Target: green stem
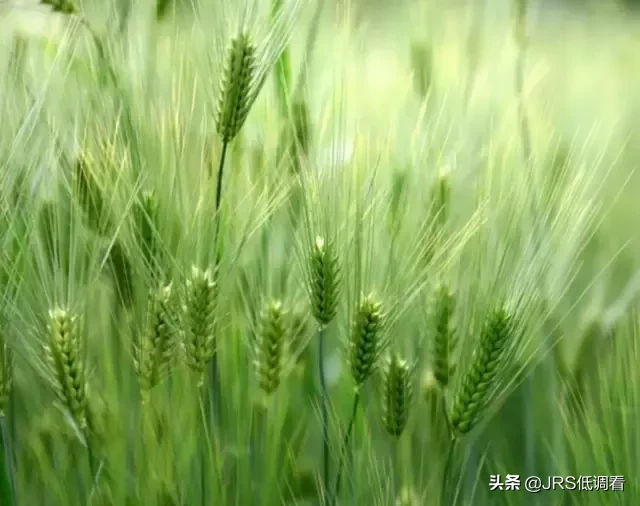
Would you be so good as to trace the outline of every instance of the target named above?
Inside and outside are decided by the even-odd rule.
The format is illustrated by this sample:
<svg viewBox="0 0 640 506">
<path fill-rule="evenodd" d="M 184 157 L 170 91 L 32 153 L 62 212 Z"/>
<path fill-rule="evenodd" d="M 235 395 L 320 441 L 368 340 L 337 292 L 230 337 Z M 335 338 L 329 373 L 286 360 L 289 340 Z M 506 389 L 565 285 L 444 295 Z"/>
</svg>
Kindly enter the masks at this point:
<svg viewBox="0 0 640 506">
<path fill-rule="evenodd" d="M 215 248 L 215 260 L 213 272 L 213 280 L 216 284 L 218 280 L 218 270 L 221 258 L 220 239 L 220 226 L 221 218 L 220 213 L 225 162 L 229 144 L 228 140 L 223 142 L 217 174 L 215 205 L 215 230 L 214 234 Z M 212 419 L 216 416 L 221 417 L 220 383 L 220 376 L 218 364 L 218 353 L 215 349 L 210 362 L 209 371 L 210 375 L 211 401 Z"/>
<path fill-rule="evenodd" d="M 135 477 L 138 482 L 136 494 L 149 494 L 149 479 L 148 481 L 149 469 L 148 463 L 150 460 L 151 445 L 149 441 L 148 426 L 149 410 L 148 401 L 141 397 L 138 407 L 138 416 L 137 423 L 139 424 L 138 433 L 142 436 L 135 441 L 141 445 L 135 450 L 136 468 L 136 473 Z"/>
<path fill-rule="evenodd" d="M 202 506 L 206 506 L 206 456 L 204 451 L 200 451 L 200 484 L 201 502 Z M 206 432 L 208 424 L 207 423 L 206 412 L 204 408 L 203 396 L 201 391 L 199 391 L 198 394 L 199 411 L 201 416 L 202 424 L 202 430 Z"/>
<path fill-rule="evenodd" d="M 16 498 L 15 473 L 14 464 L 12 454 L 12 449 L 5 415 L 0 415 L 0 427 L 2 438 L 2 444 L 4 449 L 4 453 L 6 465 L 6 473 L 8 477 L 11 499 L 11 505 L 16 506 L 17 502 Z"/>
<path fill-rule="evenodd" d="M 327 494 L 329 490 L 329 443 L 327 397 L 327 390 L 324 366 L 325 328 L 323 324 L 318 331 L 319 344 L 318 355 L 318 371 L 320 383 L 321 395 L 321 416 L 323 440 L 323 494 Z"/>
<path fill-rule="evenodd" d="M 440 401 L 440 409 L 442 410 L 442 414 L 447 432 L 448 437 L 453 437 L 453 431 L 449 413 L 447 408 L 447 404 L 445 394 L 443 390 L 438 396 Z"/>
<path fill-rule="evenodd" d="M 270 484 L 268 473 L 269 467 L 267 459 L 267 453 L 268 429 L 268 419 L 269 411 L 268 406 L 265 410 L 264 416 L 262 420 L 262 429 L 261 448 L 260 455 L 261 475 L 263 483 Z M 257 503 L 260 504 L 260 498 Z"/>
<path fill-rule="evenodd" d="M 358 389 L 355 394 L 351 417 L 340 453 L 335 489 L 331 505 L 336 506 L 340 490 L 344 460 L 347 452 L 355 423 L 360 399 L 360 390 Z"/>
<path fill-rule="evenodd" d="M 402 474 L 400 468 L 400 462 L 399 455 L 400 449 L 399 438 L 393 438 L 391 443 L 392 473 L 392 505 L 398 500 L 399 494 L 400 485 L 402 480 Z"/>
<path fill-rule="evenodd" d="M 269 428 L 270 412 L 277 409 L 276 400 L 274 396 L 270 396 L 267 400 L 263 417 L 261 417 L 262 429 L 261 454 L 261 474 L 263 483 L 268 484 L 269 488 L 265 491 L 268 497 L 272 497 L 273 490 L 271 487 L 274 483 L 273 475 L 269 472 L 278 468 L 274 466 L 274 455 L 277 455 L 277 452 L 270 452 L 268 446 L 270 442 L 270 433 Z M 264 498 L 259 498 L 258 504 L 264 504 Z"/>
<path fill-rule="evenodd" d="M 220 251 L 220 240 L 219 236 L 220 232 L 220 211 L 222 195 L 223 181 L 225 163 L 229 144 L 229 141 L 223 141 L 222 146 L 217 174 L 215 205 L 214 213 L 215 211 L 215 232 L 214 236 L 215 244 L 215 251 L 216 255 L 214 275 L 217 273 L 217 268 L 219 264 L 221 256 Z"/>
<path fill-rule="evenodd" d="M 446 506 L 448 497 L 448 487 L 453 459 L 453 457 L 457 443 L 457 439 L 455 437 L 451 439 L 448 450 L 444 468 L 442 484 L 441 493 L 441 506 Z"/>
<path fill-rule="evenodd" d="M 203 391 L 202 390 L 198 394 L 199 411 L 201 416 L 203 436 L 205 443 L 205 449 L 211 452 L 210 456 L 213 470 L 218 480 L 222 471 L 221 463 L 218 459 L 217 450 L 217 440 L 215 446 L 210 432 L 207 420 Z M 206 502 L 206 479 L 207 455 L 206 451 L 201 451 L 201 499 L 203 505 L 210 504 Z"/>
<path fill-rule="evenodd" d="M 87 504 L 91 504 L 91 501 L 97 488 L 97 480 L 98 478 L 96 470 L 95 461 L 90 439 L 91 437 L 89 431 L 85 431 L 85 436 L 87 452 L 87 458 L 88 464 L 91 480 L 91 486 L 89 490 L 89 494 L 87 496 Z"/>
</svg>

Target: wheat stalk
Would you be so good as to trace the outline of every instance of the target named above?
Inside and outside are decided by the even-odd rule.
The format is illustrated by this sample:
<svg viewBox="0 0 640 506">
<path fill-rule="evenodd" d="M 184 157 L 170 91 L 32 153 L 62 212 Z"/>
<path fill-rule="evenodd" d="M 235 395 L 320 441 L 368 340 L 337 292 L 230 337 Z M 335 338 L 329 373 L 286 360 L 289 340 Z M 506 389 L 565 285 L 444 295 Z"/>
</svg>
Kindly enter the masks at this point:
<svg viewBox="0 0 640 506">
<path fill-rule="evenodd" d="M 184 358 L 187 365 L 196 376 L 196 382 L 198 390 L 198 399 L 202 421 L 202 430 L 205 438 L 209 440 L 209 425 L 205 409 L 205 399 L 203 387 L 205 382 L 205 372 L 210 362 L 215 357 L 216 349 L 215 318 L 217 287 L 214 277 L 209 269 L 203 270 L 192 264 L 191 272 L 186 284 L 186 292 L 183 307 L 184 337 L 182 345 Z M 201 492 L 203 504 L 206 500 L 206 456 L 203 452 L 201 464 Z"/>
<path fill-rule="evenodd" d="M 460 438 L 472 430 L 480 421 L 495 390 L 503 364 L 505 355 L 513 335 L 513 321 L 511 315 L 502 307 L 491 312 L 487 317 L 471 362 L 467 370 L 461 379 L 455 396 L 450 416 L 451 441 L 445 463 L 444 474 L 441 491 L 443 504 L 446 498 L 449 475 L 456 447 Z"/>
<path fill-rule="evenodd" d="M 332 241 L 327 242 L 323 237 L 318 236 L 312 245 L 309 255 L 309 277 L 307 285 L 312 313 L 319 325 L 318 336 L 318 372 L 320 381 L 321 397 L 321 411 L 323 438 L 323 483 L 326 491 L 329 486 L 329 426 L 324 358 L 325 350 L 326 328 L 336 316 L 341 284 L 341 270 L 335 246 Z"/>
<path fill-rule="evenodd" d="M 218 268 L 221 260 L 220 239 L 221 208 L 224 170 L 229 143 L 235 138 L 245 121 L 251 106 L 258 93 L 252 94 L 252 86 L 255 80 L 256 64 L 255 48 L 248 33 L 244 31 L 231 40 L 221 77 L 216 116 L 216 127 L 221 139 L 222 146 L 217 174 L 215 205 L 215 217 L 214 248 L 215 260 L 213 272 L 213 282 L 217 283 Z M 221 406 L 220 393 L 220 383 L 216 351 L 214 347 L 210 362 L 210 371 L 211 393 L 214 397 L 219 411 Z"/>
<path fill-rule="evenodd" d="M 6 415 L 6 411 L 13 386 L 13 369 L 14 359 L 12 351 L 7 342 L 4 331 L 1 327 L 0 329 L 0 417 L 4 417 Z"/>
<path fill-rule="evenodd" d="M 384 327 L 384 317 L 381 303 L 371 294 L 361 299 L 352 323 L 348 351 L 348 360 L 352 377 L 356 387 L 350 420 L 339 455 L 339 461 L 332 504 L 336 505 L 340 491 L 343 465 L 356 419 L 361 396 L 361 387 L 375 370 L 384 343 L 382 332 Z"/>
<path fill-rule="evenodd" d="M 13 354 L 7 343 L 4 329 L 0 327 L 0 428 L 1 434 L 7 473 L 9 476 L 9 484 L 11 491 L 11 499 L 13 506 L 16 506 L 15 468 L 10 433 L 7 426 L 7 421 L 6 412 L 13 386 Z"/>
<path fill-rule="evenodd" d="M 293 27 L 293 23 L 300 4 L 294 1 L 293 5 L 280 5 L 273 14 L 272 23 L 265 41 L 261 44 L 254 44 L 251 28 L 258 32 L 255 26 L 251 27 L 248 21 L 252 16 L 251 6 L 246 5 L 237 27 L 237 32 L 228 43 L 222 65 L 217 93 L 215 117 L 216 128 L 221 141 L 221 150 L 216 179 L 216 194 L 214 204 L 215 219 L 214 236 L 214 247 L 215 261 L 213 271 L 213 282 L 217 283 L 218 269 L 221 259 L 220 217 L 225 164 L 229 145 L 239 133 L 264 84 L 267 74 L 283 52 Z M 221 409 L 221 394 L 217 355 L 214 349 L 209 368 L 211 391 L 217 405 L 217 412 Z"/>
</svg>

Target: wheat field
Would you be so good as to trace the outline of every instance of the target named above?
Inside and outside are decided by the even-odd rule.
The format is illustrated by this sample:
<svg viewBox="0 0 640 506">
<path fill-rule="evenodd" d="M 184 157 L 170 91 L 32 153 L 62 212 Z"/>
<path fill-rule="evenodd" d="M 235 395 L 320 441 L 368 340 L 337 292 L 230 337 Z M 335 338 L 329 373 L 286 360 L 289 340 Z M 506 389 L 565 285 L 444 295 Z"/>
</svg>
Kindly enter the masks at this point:
<svg viewBox="0 0 640 506">
<path fill-rule="evenodd" d="M 475 0 L 382 2 L 375 0 L 109 0 L 0 0 L 0 506 L 245 506 L 249 505 L 394 506 L 632 506 L 640 504 L 640 481 L 633 471 L 640 463 L 640 322 L 639 205 L 640 20 L 632 1 Z"/>
</svg>

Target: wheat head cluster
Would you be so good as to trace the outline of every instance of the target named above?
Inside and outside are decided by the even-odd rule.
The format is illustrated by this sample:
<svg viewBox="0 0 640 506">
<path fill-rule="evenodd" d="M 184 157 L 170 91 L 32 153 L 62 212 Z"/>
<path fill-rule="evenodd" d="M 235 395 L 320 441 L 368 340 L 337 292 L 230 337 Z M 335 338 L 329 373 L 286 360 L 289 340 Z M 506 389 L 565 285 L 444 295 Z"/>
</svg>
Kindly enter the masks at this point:
<svg viewBox="0 0 640 506">
<path fill-rule="evenodd" d="M 640 492 L 634 472 L 639 462 L 637 319 L 632 295 L 617 299 L 606 309 L 588 307 L 591 318 L 581 328 L 572 315 L 585 304 L 602 274 L 590 260 L 606 211 L 598 192 L 611 175 L 602 159 L 581 156 L 578 147 L 542 142 L 526 90 L 529 1 L 510 1 L 513 87 L 508 108 L 512 123 L 480 146 L 458 148 L 448 141 L 456 125 L 473 117 L 473 92 L 464 87 L 456 100 L 437 87 L 439 46 L 415 36 L 408 46 L 410 84 L 374 106 L 385 111 L 382 131 L 365 112 L 350 86 L 359 72 L 346 56 L 361 27 L 355 3 L 302 0 L 249 0 L 116 2 L 46 1 L 9 5 L 8 11 L 30 12 L 60 27 L 55 38 L 31 38 L 16 31 L 8 40 L 9 56 L 1 74 L 0 187 L 0 424 L 2 431 L 0 506 L 340 505 L 637 505 Z M 549 490 L 540 495 L 489 490 L 489 476 L 625 475 L 626 491 Z M 314 60 L 313 55 L 332 42 L 337 48 Z M 328 42 L 317 32 L 323 23 L 331 26 Z M 451 108 L 450 125 L 441 125 Z"/>
</svg>

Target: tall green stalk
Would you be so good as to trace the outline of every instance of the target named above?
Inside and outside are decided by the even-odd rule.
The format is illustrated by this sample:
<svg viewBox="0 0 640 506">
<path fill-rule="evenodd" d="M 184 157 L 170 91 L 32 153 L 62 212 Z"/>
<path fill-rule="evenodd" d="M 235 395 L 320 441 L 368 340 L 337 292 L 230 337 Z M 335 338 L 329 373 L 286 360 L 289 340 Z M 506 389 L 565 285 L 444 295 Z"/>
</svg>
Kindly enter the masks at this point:
<svg viewBox="0 0 640 506">
<path fill-rule="evenodd" d="M 331 502 L 331 506 L 336 506 L 340 492 L 343 473 L 343 466 L 350 443 L 353 430 L 357 416 L 360 399 L 360 389 L 358 389 L 355 394 L 354 399 L 350 421 L 340 450 L 338 467 L 337 471 L 335 487 Z"/>
<path fill-rule="evenodd" d="M 97 489 L 98 478 L 98 470 L 96 466 L 96 462 L 91 440 L 90 441 L 91 436 L 87 430 L 85 436 L 86 441 L 87 453 L 87 461 L 91 479 L 87 501 L 89 505 L 94 494 Z"/>
<path fill-rule="evenodd" d="M 0 483 L 0 498 L 3 504 L 14 506 L 17 506 L 15 479 L 15 471 L 7 421 L 5 415 L 0 415 L 0 428 L 2 439 L 2 444 L 4 457 L 2 479 L 2 483 Z"/>
<path fill-rule="evenodd" d="M 323 492 L 329 495 L 329 476 L 330 472 L 328 398 L 325 374 L 325 354 L 327 331 L 327 326 L 335 319 L 341 290 L 341 267 L 339 261 L 335 242 L 321 237 L 316 237 L 315 241 L 311 246 L 308 259 L 308 292 L 312 313 L 319 326 L 318 335 L 318 351 L 317 364 L 320 388 L 321 417 L 323 440 Z"/>
<path fill-rule="evenodd" d="M 449 497 L 449 486 L 451 475 L 452 466 L 453 460 L 454 455 L 457 444 L 457 438 L 453 437 L 450 441 L 448 449 L 444 467 L 441 491 L 441 500 L 440 502 L 441 506 L 447 506 Z"/>
<path fill-rule="evenodd" d="M 214 284 L 217 284 L 219 267 L 222 255 L 221 254 L 220 228 L 221 218 L 220 214 L 223 184 L 224 170 L 229 141 L 223 140 L 222 147 L 217 174 L 215 205 L 214 211 L 215 215 L 214 246 L 215 257 L 214 262 L 214 267 L 212 275 Z M 221 410 L 222 404 L 220 396 L 221 392 L 220 385 L 220 375 L 217 349 L 214 349 L 210 362 L 209 368 L 211 403 L 210 408 L 212 421 L 217 417 L 221 417 Z"/>
<path fill-rule="evenodd" d="M 201 451 L 200 468 L 200 482 L 201 504 L 203 506 L 207 505 L 206 482 L 206 470 L 207 464 L 206 451 Z M 209 429 L 206 416 L 206 412 L 204 408 L 203 393 L 199 390 L 198 395 L 198 405 L 200 414 L 200 418 L 202 422 L 201 428 L 205 441 L 209 441 L 208 431 Z M 208 444 L 206 448 L 211 448 Z M 198 389 L 202 390 L 202 388 Z"/>
<path fill-rule="evenodd" d="M 324 366 L 325 344 L 325 327 L 321 326 L 318 331 L 318 370 L 321 394 L 321 415 L 323 446 L 323 493 L 327 494 L 329 490 L 329 445 L 328 422 L 327 393 L 326 380 Z"/>
</svg>

